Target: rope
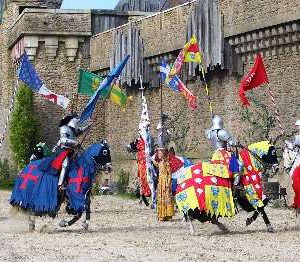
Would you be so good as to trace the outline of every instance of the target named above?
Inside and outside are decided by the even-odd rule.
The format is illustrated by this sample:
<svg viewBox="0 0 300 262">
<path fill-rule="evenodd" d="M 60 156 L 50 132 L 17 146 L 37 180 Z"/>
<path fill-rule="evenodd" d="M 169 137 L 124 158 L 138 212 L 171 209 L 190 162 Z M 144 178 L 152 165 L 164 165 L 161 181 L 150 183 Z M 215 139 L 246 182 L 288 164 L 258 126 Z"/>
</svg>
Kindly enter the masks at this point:
<svg viewBox="0 0 300 262">
<path fill-rule="evenodd" d="M 3 152 L 3 144 L 5 139 L 5 135 L 9 124 L 10 116 L 14 108 L 14 104 L 17 92 L 19 86 L 18 77 L 17 77 L 15 81 L 15 84 L 12 96 L 11 96 L 9 108 L 5 122 L 4 128 L 1 134 L 0 139 L 0 158 L 2 158 Z M 14 63 L 14 67 L 15 71 L 17 71 L 20 65 L 20 61 L 18 60 L 17 59 Z"/>
<path fill-rule="evenodd" d="M 204 84 L 205 86 L 206 95 L 208 100 L 209 105 L 209 109 L 211 114 L 212 119 L 214 117 L 214 113 L 213 109 L 210 95 L 208 86 L 205 76 L 204 70 L 202 65 L 199 66 L 201 66 L 201 70 L 200 71 L 202 75 Z"/>
<path fill-rule="evenodd" d="M 278 123 L 280 129 L 281 135 L 284 135 L 285 132 L 282 125 L 281 119 L 280 119 L 277 107 L 275 98 L 273 93 L 271 89 L 269 84 L 267 85 L 268 87 L 268 91 L 271 97 L 272 103 L 275 110 L 275 116 L 276 120 Z"/>
</svg>

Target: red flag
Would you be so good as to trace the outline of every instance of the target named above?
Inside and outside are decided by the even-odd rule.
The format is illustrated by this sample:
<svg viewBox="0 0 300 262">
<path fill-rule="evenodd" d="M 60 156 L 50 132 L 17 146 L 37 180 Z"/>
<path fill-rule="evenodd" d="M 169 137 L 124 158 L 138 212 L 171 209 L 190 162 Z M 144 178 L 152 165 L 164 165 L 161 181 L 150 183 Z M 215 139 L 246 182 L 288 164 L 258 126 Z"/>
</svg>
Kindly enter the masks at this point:
<svg viewBox="0 0 300 262">
<path fill-rule="evenodd" d="M 265 83 L 269 83 L 268 77 L 260 54 L 258 54 L 255 61 L 254 65 L 250 72 L 242 81 L 240 85 L 239 95 L 240 95 L 243 105 L 248 106 L 250 106 L 249 102 L 244 92 L 255 88 Z"/>
</svg>

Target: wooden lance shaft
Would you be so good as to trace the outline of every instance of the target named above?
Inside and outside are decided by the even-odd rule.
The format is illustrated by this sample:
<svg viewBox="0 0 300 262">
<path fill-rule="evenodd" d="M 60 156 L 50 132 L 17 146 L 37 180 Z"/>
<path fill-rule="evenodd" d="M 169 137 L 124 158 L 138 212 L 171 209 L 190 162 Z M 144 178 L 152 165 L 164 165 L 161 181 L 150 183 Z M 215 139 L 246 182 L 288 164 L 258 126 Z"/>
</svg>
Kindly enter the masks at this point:
<svg viewBox="0 0 300 262">
<path fill-rule="evenodd" d="M 273 93 L 271 89 L 269 84 L 267 84 L 269 94 L 270 94 L 272 102 L 275 112 L 275 116 L 276 120 L 278 123 L 280 129 L 281 135 L 284 135 L 285 132 L 282 125 L 281 119 L 280 119 L 277 107 L 276 101 Z"/>
</svg>

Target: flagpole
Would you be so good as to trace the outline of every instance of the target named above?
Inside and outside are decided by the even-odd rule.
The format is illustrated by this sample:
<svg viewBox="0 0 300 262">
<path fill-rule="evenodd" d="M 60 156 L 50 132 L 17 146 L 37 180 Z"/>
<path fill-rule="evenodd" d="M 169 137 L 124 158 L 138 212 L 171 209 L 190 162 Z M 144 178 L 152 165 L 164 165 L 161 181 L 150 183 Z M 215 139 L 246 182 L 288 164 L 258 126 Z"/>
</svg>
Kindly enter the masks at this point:
<svg viewBox="0 0 300 262">
<path fill-rule="evenodd" d="M 161 124 L 163 124 L 163 87 L 161 79 L 159 79 L 160 95 L 160 114 Z"/>
</svg>

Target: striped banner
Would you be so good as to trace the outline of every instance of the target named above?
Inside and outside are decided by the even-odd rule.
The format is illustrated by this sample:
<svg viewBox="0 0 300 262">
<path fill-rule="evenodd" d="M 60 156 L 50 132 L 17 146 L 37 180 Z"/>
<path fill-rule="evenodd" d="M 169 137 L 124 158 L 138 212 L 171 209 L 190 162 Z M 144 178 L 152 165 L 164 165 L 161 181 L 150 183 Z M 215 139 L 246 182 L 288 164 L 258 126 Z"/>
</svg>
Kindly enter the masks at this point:
<svg viewBox="0 0 300 262">
<path fill-rule="evenodd" d="M 19 86 L 18 79 L 16 76 L 15 86 L 10 100 L 9 109 L 6 118 L 3 130 L 2 129 L 2 133 L 0 137 L 0 158 L 2 158 L 3 150 L 3 145 L 5 138 L 5 134 L 7 133 L 8 123 L 9 125 L 10 116 L 13 110 L 14 106 L 14 104 L 18 88 Z M 19 60 L 15 60 L 14 62 L 14 66 L 15 72 L 17 72 L 20 65 Z"/>
</svg>

